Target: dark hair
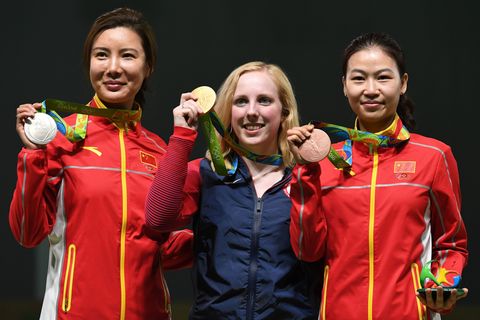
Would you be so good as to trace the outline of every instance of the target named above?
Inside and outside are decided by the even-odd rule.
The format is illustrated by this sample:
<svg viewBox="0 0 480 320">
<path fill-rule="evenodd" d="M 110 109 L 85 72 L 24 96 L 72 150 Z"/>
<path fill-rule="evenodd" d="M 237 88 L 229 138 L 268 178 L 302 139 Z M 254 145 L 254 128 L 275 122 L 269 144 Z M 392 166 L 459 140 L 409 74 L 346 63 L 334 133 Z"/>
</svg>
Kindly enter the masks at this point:
<svg viewBox="0 0 480 320">
<path fill-rule="evenodd" d="M 405 59 L 403 51 L 398 43 L 389 35 L 385 33 L 367 33 L 359 36 L 352 40 L 344 51 L 342 71 L 344 77 L 345 76 L 349 59 L 355 53 L 362 50 L 373 47 L 379 47 L 396 62 L 400 76 L 406 73 Z M 406 93 L 400 96 L 397 112 L 403 123 L 409 130 L 413 130 L 415 128 L 416 122 L 413 115 L 414 111 L 414 104 L 412 100 L 407 97 Z"/>
<path fill-rule="evenodd" d="M 94 42 L 100 33 L 106 30 L 118 27 L 126 27 L 136 32 L 141 39 L 143 48 L 146 56 L 146 63 L 151 73 L 153 71 L 156 63 L 157 55 L 157 47 L 154 32 L 150 25 L 141 12 L 126 7 L 122 7 L 105 13 L 98 17 L 92 25 L 84 43 L 83 54 L 83 62 L 85 71 L 89 74 L 90 64 L 90 59 L 92 47 Z M 143 82 L 141 87 L 135 98 L 136 102 L 143 106 L 145 99 L 144 93 L 147 88 L 147 77 Z"/>
</svg>

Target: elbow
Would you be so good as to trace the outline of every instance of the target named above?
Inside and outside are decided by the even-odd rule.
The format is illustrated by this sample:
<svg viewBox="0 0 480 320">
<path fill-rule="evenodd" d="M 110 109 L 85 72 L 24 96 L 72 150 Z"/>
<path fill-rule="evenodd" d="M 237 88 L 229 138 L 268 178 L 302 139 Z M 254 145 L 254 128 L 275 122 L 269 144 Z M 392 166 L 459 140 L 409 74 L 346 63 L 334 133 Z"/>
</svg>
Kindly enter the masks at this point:
<svg viewBox="0 0 480 320">
<path fill-rule="evenodd" d="M 175 231 L 176 227 L 172 224 L 170 224 L 146 218 L 145 223 L 146 228 L 155 232 L 160 232 L 162 233 Z"/>
<path fill-rule="evenodd" d="M 33 248 L 39 245 L 43 240 L 43 238 L 37 238 L 27 237 L 22 234 L 20 235 L 13 233 L 13 235 L 15 239 L 21 247 L 28 248 L 28 249 Z"/>
<path fill-rule="evenodd" d="M 27 241 L 21 242 L 19 240 L 19 244 L 23 247 L 29 249 L 33 248 L 37 246 L 41 243 L 41 241 L 39 242 L 25 242 Z"/>
</svg>

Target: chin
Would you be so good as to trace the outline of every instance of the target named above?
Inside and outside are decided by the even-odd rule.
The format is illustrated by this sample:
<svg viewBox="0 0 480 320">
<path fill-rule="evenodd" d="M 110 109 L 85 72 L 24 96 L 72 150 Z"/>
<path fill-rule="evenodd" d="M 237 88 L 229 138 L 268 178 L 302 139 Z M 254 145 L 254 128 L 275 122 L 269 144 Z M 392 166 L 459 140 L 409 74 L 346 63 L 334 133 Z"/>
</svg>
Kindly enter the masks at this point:
<svg viewBox="0 0 480 320">
<path fill-rule="evenodd" d="M 124 97 L 121 98 L 117 96 L 112 97 L 112 95 L 108 95 L 100 96 L 99 94 L 99 98 L 106 104 L 113 106 L 126 106 L 131 102 L 127 102 L 130 101 L 123 98 Z"/>
</svg>

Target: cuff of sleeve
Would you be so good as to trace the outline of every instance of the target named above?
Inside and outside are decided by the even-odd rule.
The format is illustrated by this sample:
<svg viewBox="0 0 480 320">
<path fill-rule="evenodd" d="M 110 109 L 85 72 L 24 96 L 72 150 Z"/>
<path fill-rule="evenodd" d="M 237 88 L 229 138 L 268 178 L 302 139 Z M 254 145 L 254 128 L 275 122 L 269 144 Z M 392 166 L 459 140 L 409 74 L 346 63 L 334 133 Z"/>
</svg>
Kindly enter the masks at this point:
<svg viewBox="0 0 480 320">
<path fill-rule="evenodd" d="M 27 155 L 30 159 L 40 160 L 42 160 L 46 159 L 47 153 L 46 148 L 30 149 L 23 147 L 22 148 L 18 154 L 18 160 L 22 159 L 25 156 L 23 155 Z"/>
<path fill-rule="evenodd" d="M 175 126 L 174 128 L 173 135 L 174 137 L 192 141 L 195 141 L 198 133 L 197 132 L 196 130 L 180 126 Z"/>
</svg>

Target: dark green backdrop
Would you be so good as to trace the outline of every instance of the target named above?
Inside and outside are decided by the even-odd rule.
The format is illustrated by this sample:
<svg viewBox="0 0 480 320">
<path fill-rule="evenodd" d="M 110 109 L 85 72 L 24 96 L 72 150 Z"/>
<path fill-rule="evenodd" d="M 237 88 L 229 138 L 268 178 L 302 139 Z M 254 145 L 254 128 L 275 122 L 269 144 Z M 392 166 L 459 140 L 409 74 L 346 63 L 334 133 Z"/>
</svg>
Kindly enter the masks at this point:
<svg viewBox="0 0 480 320">
<path fill-rule="evenodd" d="M 417 132 L 440 139 L 451 145 L 459 165 L 463 200 L 462 212 L 469 234 L 470 261 L 464 273 L 464 284 L 471 289 L 469 297 L 459 303 L 455 314 L 447 319 L 474 319 L 480 314 L 479 299 L 480 279 L 476 278 L 480 265 L 477 255 L 479 251 L 479 206 L 476 198 L 479 170 L 476 161 L 477 139 L 474 135 L 474 127 L 480 113 L 477 95 L 480 72 L 478 55 L 480 30 L 472 1 L 382 1 L 372 0 L 318 1 L 209 0 L 131 1 L 17 1 L 9 2 L 8 8 L 2 8 L 1 31 L 1 88 L 4 114 L 1 135 L 3 141 L 1 182 L 0 257 L 0 319 L 37 319 L 45 282 L 47 243 L 35 249 L 24 249 L 15 242 L 8 227 L 8 207 L 15 181 L 16 156 L 21 146 L 15 131 L 15 109 L 20 103 L 41 101 L 47 97 L 86 103 L 93 95 L 81 66 L 81 52 L 84 38 L 90 25 L 99 14 L 124 4 L 142 10 L 151 22 L 157 34 L 159 49 L 159 60 L 147 99 L 144 124 L 167 140 L 172 128 L 171 109 L 177 104 L 180 94 L 201 85 L 208 85 L 216 89 L 234 67 L 251 60 L 263 60 L 280 65 L 290 77 L 298 99 L 303 123 L 315 119 L 351 126 L 353 119 L 342 93 L 341 82 L 341 52 L 348 42 L 360 33 L 370 31 L 385 31 L 391 33 L 404 48 L 410 77 L 408 94 L 416 103 Z M 183 305 L 188 307 L 192 295 L 188 270 L 167 274 L 174 303 L 175 319 L 185 319 Z M 193 156 L 203 155 L 204 144 L 200 140 Z"/>
</svg>

